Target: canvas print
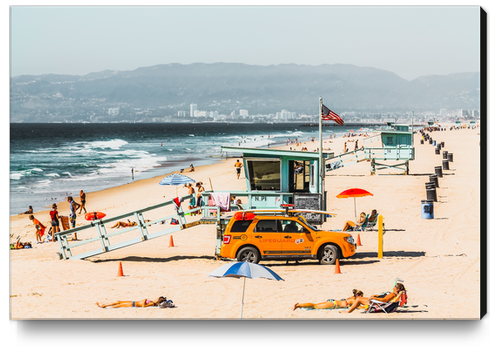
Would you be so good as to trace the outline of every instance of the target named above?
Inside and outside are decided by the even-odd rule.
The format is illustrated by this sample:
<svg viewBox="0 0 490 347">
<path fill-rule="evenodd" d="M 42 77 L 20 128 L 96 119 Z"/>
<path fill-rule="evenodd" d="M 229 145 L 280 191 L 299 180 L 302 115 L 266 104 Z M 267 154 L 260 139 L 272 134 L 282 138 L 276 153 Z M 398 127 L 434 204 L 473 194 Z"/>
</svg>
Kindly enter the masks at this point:
<svg viewBox="0 0 490 347">
<path fill-rule="evenodd" d="M 482 30 L 486 30 L 486 12 L 478 6 L 100 6 L 11 6 L 10 11 L 10 250 L 10 320 L 195 320 L 479 320 L 485 313 L 486 284 L 482 276 L 482 246 L 481 203 L 486 197 L 480 186 L 484 170 L 480 149 L 486 144 L 481 74 Z"/>
</svg>

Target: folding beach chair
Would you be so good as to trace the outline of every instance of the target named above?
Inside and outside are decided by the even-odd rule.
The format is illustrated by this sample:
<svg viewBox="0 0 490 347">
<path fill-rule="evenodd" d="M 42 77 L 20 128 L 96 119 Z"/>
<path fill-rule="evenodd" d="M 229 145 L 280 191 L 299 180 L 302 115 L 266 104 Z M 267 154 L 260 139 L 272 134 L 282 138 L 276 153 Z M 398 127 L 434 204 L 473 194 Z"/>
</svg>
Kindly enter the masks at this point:
<svg viewBox="0 0 490 347">
<path fill-rule="evenodd" d="M 370 300 L 370 306 L 366 309 L 366 313 L 374 313 L 378 312 L 391 313 L 396 311 L 398 307 L 403 307 L 407 302 L 408 298 L 406 292 L 402 291 L 394 298 L 388 302 L 384 302 L 376 300 Z"/>
<path fill-rule="evenodd" d="M 375 218 L 372 222 L 369 222 L 369 218 L 366 218 L 366 220 L 367 222 L 364 230 L 369 231 L 374 231 L 377 224 L 379 214 L 377 214 L 376 213 Z"/>
<path fill-rule="evenodd" d="M 357 225 L 354 227 L 354 231 L 365 231 L 368 223 L 369 215 L 370 214 L 367 214 L 364 221 L 361 225 Z"/>
</svg>

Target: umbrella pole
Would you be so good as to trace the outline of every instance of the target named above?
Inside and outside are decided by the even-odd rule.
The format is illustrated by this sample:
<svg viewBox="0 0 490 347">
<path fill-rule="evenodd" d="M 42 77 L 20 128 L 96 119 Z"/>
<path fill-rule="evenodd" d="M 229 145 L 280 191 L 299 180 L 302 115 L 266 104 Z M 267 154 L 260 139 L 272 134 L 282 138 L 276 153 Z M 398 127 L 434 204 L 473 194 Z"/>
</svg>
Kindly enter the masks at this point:
<svg viewBox="0 0 490 347">
<path fill-rule="evenodd" d="M 357 207 L 356 201 L 356 197 L 354 197 L 355 205 L 355 223 L 357 223 L 357 214 L 356 205 Z"/>
<path fill-rule="evenodd" d="M 246 277 L 243 277 L 244 279 L 243 289 L 242 298 L 241 312 L 241 316 L 240 319 L 242 319 L 243 315 L 244 298 L 245 289 L 245 285 Z"/>
</svg>

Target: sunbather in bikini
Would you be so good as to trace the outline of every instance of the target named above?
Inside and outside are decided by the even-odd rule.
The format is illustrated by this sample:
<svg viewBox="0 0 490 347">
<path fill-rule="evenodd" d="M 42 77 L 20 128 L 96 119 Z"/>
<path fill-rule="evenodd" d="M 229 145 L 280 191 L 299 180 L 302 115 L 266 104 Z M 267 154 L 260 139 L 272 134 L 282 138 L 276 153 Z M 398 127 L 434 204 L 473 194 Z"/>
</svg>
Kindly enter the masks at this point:
<svg viewBox="0 0 490 347">
<path fill-rule="evenodd" d="M 363 297 L 363 292 L 353 289 L 353 296 L 346 299 L 336 300 L 330 299 L 325 302 L 316 304 L 312 303 L 296 303 L 293 309 L 294 311 L 298 308 L 315 309 L 328 309 L 347 308 L 355 302 L 357 298 Z"/>
<path fill-rule="evenodd" d="M 110 228 L 128 227 L 131 226 L 135 226 L 138 224 L 135 222 L 127 222 L 129 223 L 118 221 L 120 222 L 118 222 L 113 226 Z"/>
<path fill-rule="evenodd" d="M 366 219 L 366 214 L 365 212 L 361 212 L 360 216 L 356 224 L 352 221 L 347 221 L 342 231 L 353 230 L 357 227 L 361 226 L 365 223 Z"/>
<path fill-rule="evenodd" d="M 358 297 L 347 312 L 347 313 L 351 313 L 352 312 L 357 308 L 362 305 L 369 305 L 371 300 L 375 300 L 383 302 L 388 302 L 392 300 L 393 299 L 395 299 L 400 292 L 405 291 L 405 286 L 401 283 L 397 283 L 393 289 L 393 291 L 384 296 L 382 296 L 374 295 L 368 298 L 369 297 Z"/>
<path fill-rule="evenodd" d="M 146 299 L 139 301 L 119 301 L 109 304 L 101 304 L 97 302 L 96 304 L 101 308 L 111 307 L 115 308 L 128 307 L 144 307 L 157 306 L 162 303 L 166 301 L 166 297 L 159 297 L 157 300 L 153 301 Z"/>
</svg>

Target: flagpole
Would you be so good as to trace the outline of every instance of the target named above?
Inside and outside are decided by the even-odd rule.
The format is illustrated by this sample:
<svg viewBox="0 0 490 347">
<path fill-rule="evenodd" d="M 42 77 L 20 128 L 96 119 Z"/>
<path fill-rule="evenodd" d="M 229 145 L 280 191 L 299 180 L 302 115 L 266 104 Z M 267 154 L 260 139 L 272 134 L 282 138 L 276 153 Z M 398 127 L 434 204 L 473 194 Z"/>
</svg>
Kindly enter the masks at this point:
<svg viewBox="0 0 490 347">
<path fill-rule="evenodd" d="M 322 109 L 323 101 L 321 97 L 319 99 L 319 151 L 318 172 L 318 179 L 319 191 L 321 195 L 321 199 L 323 200 L 323 181 L 324 173 L 323 175 L 324 170 L 323 165 L 323 158 L 322 141 L 323 143 L 322 136 Z M 325 202 L 323 202 L 322 207 L 326 206 L 325 205 Z"/>
</svg>

